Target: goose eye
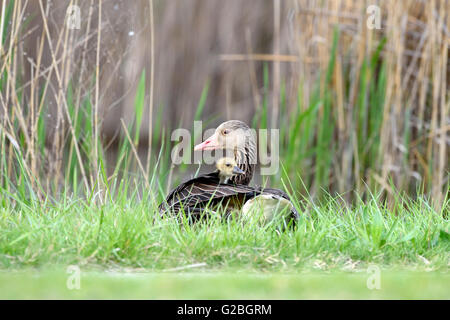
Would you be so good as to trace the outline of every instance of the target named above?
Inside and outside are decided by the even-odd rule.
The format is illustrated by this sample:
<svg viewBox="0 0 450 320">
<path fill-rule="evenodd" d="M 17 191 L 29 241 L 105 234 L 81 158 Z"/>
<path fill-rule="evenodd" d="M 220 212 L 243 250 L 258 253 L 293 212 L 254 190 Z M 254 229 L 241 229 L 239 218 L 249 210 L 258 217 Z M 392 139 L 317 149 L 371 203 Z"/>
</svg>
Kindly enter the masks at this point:
<svg viewBox="0 0 450 320">
<path fill-rule="evenodd" d="M 222 131 L 223 135 L 226 135 L 230 132 L 228 131 L 230 130 L 226 129 Z"/>
</svg>

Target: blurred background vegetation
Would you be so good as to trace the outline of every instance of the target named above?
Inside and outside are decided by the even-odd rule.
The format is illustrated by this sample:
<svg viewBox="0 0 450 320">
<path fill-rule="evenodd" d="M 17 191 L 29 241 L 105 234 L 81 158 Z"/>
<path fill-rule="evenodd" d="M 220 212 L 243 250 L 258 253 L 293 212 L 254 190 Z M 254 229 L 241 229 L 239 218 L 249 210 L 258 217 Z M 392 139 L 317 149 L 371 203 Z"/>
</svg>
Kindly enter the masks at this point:
<svg viewBox="0 0 450 320">
<path fill-rule="evenodd" d="M 50 1 L 2 0 L 0 7 L 0 185 L 3 194 L 19 194 L 22 202 L 70 194 L 125 193 L 137 185 L 154 189 L 155 197 L 195 172 L 197 165 L 172 166 L 170 159 L 172 129 L 181 127 L 191 129 L 194 120 L 204 120 L 204 130 L 230 119 L 241 119 L 255 128 L 280 128 L 280 170 L 278 176 L 255 177 L 255 182 L 287 187 L 296 194 L 318 197 L 325 193 L 338 194 L 347 202 L 375 191 L 382 199 L 394 199 L 399 192 L 412 196 L 423 194 L 439 207 L 448 196 L 449 185 L 450 105 L 449 86 L 450 0 L 367 1 L 347 0 L 320 1 L 308 0 L 252 0 L 114 1 Z M 368 29 L 366 8 L 373 3 L 381 8 L 381 29 Z M 68 5 L 80 6 L 81 29 L 69 29 L 65 23 Z M 193 137 L 197 143 L 202 137 Z"/>
</svg>

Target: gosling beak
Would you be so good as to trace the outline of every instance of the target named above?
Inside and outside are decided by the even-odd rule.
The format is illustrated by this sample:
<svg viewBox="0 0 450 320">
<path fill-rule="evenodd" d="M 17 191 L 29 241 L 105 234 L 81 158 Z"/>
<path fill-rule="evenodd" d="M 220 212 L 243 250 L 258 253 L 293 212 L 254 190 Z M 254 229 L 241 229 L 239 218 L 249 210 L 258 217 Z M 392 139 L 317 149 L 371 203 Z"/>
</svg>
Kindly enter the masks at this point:
<svg viewBox="0 0 450 320">
<path fill-rule="evenodd" d="M 233 171 L 231 171 L 235 174 L 245 174 L 245 172 L 237 166 L 234 166 Z"/>
<path fill-rule="evenodd" d="M 199 144 L 194 147 L 194 151 L 198 151 L 211 150 L 217 149 L 219 146 L 217 135 L 215 132 L 214 134 L 203 142 Z"/>
</svg>

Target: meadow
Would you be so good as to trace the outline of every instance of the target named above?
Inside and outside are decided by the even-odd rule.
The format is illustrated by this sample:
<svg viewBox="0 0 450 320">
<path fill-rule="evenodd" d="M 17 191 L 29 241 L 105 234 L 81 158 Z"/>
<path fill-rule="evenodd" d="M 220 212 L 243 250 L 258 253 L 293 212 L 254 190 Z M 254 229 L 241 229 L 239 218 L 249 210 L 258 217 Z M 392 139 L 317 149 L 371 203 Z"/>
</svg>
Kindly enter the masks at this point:
<svg viewBox="0 0 450 320">
<path fill-rule="evenodd" d="M 13 205 L 5 205 L 0 212 L 1 239 L 0 250 L 1 280 L 4 298 L 247 298 L 396 298 L 448 298 L 449 277 L 448 266 L 450 247 L 449 223 L 443 216 L 445 212 L 436 212 L 426 200 L 399 199 L 398 206 L 392 209 L 380 206 L 377 198 L 351 207 L 343 206 L 341 200 L 329 198 L 321 204 L 304 201 L 300 204 L 302 218 L 294 229 L 281 230 L 273 225 L 262 226 L 251 222 L 236 219 L 225 222 L 218 218 L 193 225 L 186 222 L 180 225 L 177 219 L 160 219 L 156 203 L 150 194 L 142 196 L 136 194 L 106 200 L 99 206 L 95 201 L 66 197 L 64 201 L 56 203 L 34 201 L 26 203 L 10 195 Z M 65 284 L 69 275 L 65 271 L 68 266 L 79 266 L 82 277 L 82 288 L 80 292 L 68 290 Z M 379 270 L 384 291 L 369 290 L 366 283 L 374 266 Z M 199 287 L 191 285 L 198 282 Z"/>
<path fill-rule="evenodd" d="M 237 113 L 240 106 L 210 109 L 218 101 L 217 79 L 201 78 L 197 84 L 201 89 L 188 94 L 197 102 L 186 107 L 186 114 L 175 121 L 167 120 L 173 107 L 165 104 L 154 82 L 163 81 L 154 70 L 161 56 L 153 54 L 160 33 L 153 33 L 155 9 L 151 0 L 145 8 L 149 42 L 149 66 L 137 68 L 127 101 L 117 121 L 104 120 L 122 100 L 107 103 L 115 88 L 109 84 L 116 79 L 106 72 L 104 53 L 109 29 L 102 24 L 111 15 L 107 2 L 87 7 L 90 21 L 79 32 L 66 27 L 43 1 L 8 0 L 0 6 L 0 298 L 428 298 L 450 298 L 450 222 L 448 146 L 449 85 L 448 80 L 448 1 L 399 1 L 391 9 L 389 2 L 381 2 L 383 31 L 365 29 L 365 8 L 357 1 L 318 3 L 298 0 L 292 8 L 275 0 L 273 9 L 268 11 L 274 20 L 271 54 L 254 55 L 248 46 L 241 55 L 221 54 L 215 64 L 245 61 L 250 115 L 245 119 L 253 129 L 280 128 L 279 151 L 280 169 L 275 175 L 258 177 L 258 182 L 288 191 L 301 217 L 295 227 L 286 229 L 235 219 L 224 221 L 218 217 L 194 225 L 160 216 L 156 208 L 170 189 L 197 172 L 197 164 L 172 164 L 172 130 L 182 127 L 190 129 L 196 119 L 211 127 Z M 82 273 L 82 290 L 68 290 L 66 266 L 78 266 Z M 366 284 L 371 267 L 380 269 L 381 290 L 370 290 Z M 292 23 L 294 32 L 287 47 L 280 23 Z M 281 19 L 285 9 L 294 10 L 293 19 Z M 35 52 L 31 58 L 26 44 L 31 38 Z M 192 136 L 191 146 L 203 137 Z M 115 128 L 112 135 L 106 131 L 107 126 Z M 310 47 L 297 46 L 308 42 Z"/>
</svg>

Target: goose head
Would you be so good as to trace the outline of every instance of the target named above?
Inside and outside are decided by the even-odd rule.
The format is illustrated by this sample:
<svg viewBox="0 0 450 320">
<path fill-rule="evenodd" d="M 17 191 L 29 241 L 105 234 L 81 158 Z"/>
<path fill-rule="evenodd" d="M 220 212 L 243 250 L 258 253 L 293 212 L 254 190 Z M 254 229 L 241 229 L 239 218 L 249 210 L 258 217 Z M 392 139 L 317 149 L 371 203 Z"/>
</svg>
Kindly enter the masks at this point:
<svg viewBox="0 0 450 320">
<path fill-rule="evenodd" d="M 198 151 L 215 150 L 225 150 L 228 155 L 232 154 L 238 166 L 245 174 L 232 177 L 230 181 L 240 184 L 248 184 L 252 178 L 255 165 L 256 165 L 256 138 L 254 132 L 244 122 L 237 120 L 231 120 L 223 123 L 215 129 L 214 134 L 201 143 L 195 146 L 194 150 Z"/>
<path fill-rule="evenodd" d="M 224 158 L 219 159 L 216 163 L 216 167 L 219 172 L 220 183 L 228 183 L 228 182 L 232 176 L 246 174 L 243 170 L 239 168 L 235 160 L 236 159 L 224 157 L 226 158 Z"/>
</svg>

